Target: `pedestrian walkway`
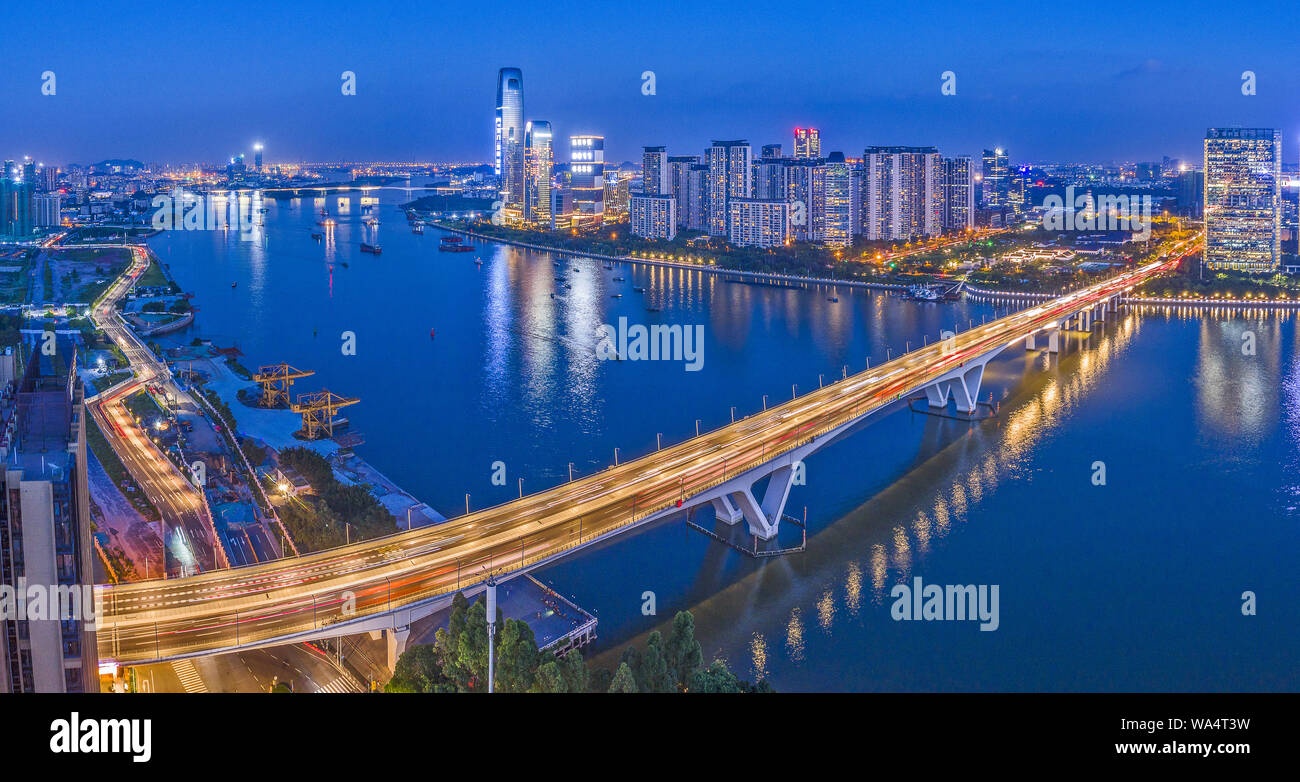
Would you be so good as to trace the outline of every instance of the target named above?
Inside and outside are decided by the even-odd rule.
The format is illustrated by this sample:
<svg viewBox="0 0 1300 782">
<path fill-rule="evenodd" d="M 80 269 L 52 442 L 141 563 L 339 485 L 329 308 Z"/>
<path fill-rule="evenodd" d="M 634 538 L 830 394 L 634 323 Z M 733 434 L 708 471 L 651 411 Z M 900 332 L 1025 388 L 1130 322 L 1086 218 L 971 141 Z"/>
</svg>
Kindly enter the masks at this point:
<svg viewBox="0 0 1300 782">
<path fill-rule="evenodd" d="M 186 693 L 207 693 L 208 689 L 202 680 L 192 660 L 182 659 L 171 663 L 173 669 L 181 683 Z"/>
<path fill-rule="evenodd" d="M 316 692 L 329 693 L 347 693 L 360 691 L 350 677 L 344 676 L 340 676 L 330 683 L 321 688 Z"/>
</svg>

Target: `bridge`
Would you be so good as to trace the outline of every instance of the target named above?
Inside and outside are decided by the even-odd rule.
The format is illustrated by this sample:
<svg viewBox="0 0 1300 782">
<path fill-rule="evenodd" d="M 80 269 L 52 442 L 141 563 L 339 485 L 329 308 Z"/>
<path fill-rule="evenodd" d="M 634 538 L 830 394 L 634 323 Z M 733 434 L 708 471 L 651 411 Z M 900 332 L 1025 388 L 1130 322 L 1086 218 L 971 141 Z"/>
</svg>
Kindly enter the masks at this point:
<svg viewBox="0 0 1300 782">
<path fill-rule="evenodd" d="M 1060 350 L 1062 332 L 1112 317 L 1126 291 L 1172 268 L 1197 246 L 1198 236 L 1166 250 L 1153 261 L 1096 284 L 956 334 L 709 432 L 591 475 L 439 524 L 307 555 L 171 580 L 158 580 L 99 587 L 99 659 L 124 664 L 154 662 L 368 631 L 388 633 L 390 665 L 403 648 L 412 622 L 446 605 L 457 591 L 478 591 L 488 577 L 509 578 L 549 563 L 576 550 L 693 507 L 711 504 L 720 520 L 734 525 L 743 520 L 752 534 L 767 541 L 776 536 L 798 463 L 868 418 L 896 408 L 913 395 L 924 394 L 930 406 L 945 409 L 952 398 L 959 412 L 975 411 L 986 364 L 1012 346 Z M 760 500 L 754 487 L 768 478 Z"/>
</svg>

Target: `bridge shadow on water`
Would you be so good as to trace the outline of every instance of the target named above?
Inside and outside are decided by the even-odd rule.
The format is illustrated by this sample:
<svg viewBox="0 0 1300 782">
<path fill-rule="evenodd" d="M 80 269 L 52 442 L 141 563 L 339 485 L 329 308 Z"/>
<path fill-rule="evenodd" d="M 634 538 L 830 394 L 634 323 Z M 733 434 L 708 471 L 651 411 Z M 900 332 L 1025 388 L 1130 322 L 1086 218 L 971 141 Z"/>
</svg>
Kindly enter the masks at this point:
<svg viewBox="0 0 1300 782">
<path fill-rule="evenodd" d="M 828 634 L 844 617 L 858 617 L 869 607 L 887 616 L 891 586 L 911 579 L 915 567 L 948 536 L 962 533 L 969 511 L 1002 483 L 1032 479 L 1026 463 L 1038 444 L 1052 434 L 1102 380 L 1109 366 L 1127 349 L 1140 328 L 1140 319 L 1126 312 L 1088 334 L 1068 333 L 1059 355 L 1012 346 L 985 369 L 981 402 L 992 396 L 998 414 L 972 423 L 960 420 L 951 401 L 945 417 L 907 410 L 906 400 L 870 418 L 807 460 L 806 485 L 793 487 L 786 513 L 809 520 L 806 552 L 756 560 L 709 539 L 685 525 L 685 512 L 655 526 L 675 526 L 687 545 L 709 540 L 689 586 L 669 610 L 661 602 L 658 626 L 630 637 L 605 634 L 593 663 L 613 668 L 627 644 L 642 645 L 651 629 L 667 633 L 677 608 L 691 609 L 707 660 L 731 651 L 749 658 L 727 660 L 739 675 L 757 678 L 768 675 L 768 656 L 780 652 L 797 662 L 803 659 L 805 634 L 812 623 Z M 721 535 L 733 534 L 739 546 L 751 545 L 743 520 L 734 527 L 714 520 L 711 508 L 697 508 L 695 521 Z M 780 546 L 799 541 L 800 529 L 783 523 Z M 782 627 L 784 638 L 768 638 L 753 628 Z M 1028 517 L 1020 532 L 1033 536 L 1034 527 Z"/>
</svg>

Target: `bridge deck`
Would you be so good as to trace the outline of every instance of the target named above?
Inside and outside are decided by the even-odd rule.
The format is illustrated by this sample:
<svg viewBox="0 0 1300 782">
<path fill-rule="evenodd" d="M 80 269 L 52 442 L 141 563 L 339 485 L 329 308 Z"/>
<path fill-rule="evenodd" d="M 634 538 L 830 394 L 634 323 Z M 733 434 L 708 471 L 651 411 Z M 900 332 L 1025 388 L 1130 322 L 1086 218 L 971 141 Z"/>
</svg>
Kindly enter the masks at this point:
<svg viewBox="0 0 1300 782">
<path fill-rule="evenodd" d="M 102 603 L 99 642 L 101 659 L 125 663 L 168 659 L 258 645 L 425 603 L 481 582 L 488 574 L 521 571 L 604 536 L 632 527 L 653 515 L 689 506 L 709 489 L 884 408 L 960 366 L 999 351 L 1037 331 L 1058 326 L 1066 317 L 1115 297 L 1178 263 L 1172 253 L 1164 258 L 1101 283 L 961 333 L 954 338 L 922 348 L 726 426 L 587 477 L 439 524 L 309 555 L 173 580 L 157 580 L 101 588 Z"/>
</svg>

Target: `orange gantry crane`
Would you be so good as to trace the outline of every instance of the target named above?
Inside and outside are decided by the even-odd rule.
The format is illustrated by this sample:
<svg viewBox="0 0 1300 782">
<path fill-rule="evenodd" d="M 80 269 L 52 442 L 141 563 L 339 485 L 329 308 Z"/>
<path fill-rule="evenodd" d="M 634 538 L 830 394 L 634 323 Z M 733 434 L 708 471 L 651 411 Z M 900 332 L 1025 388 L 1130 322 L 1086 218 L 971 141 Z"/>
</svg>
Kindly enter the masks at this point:
<svg viewBox="0 0 1300 782">
<path fill-rule="evenodd" d="M 297 369 L 285 363 L 262 366 L 254 376 L 254 380 L 260 385 L 259 405 L 268 408 L 274 408 L 290 404 L 289 391 L 295 380 L 313 375 L 314 371 Z"/>
<path fill-rule="evenodd" d="M 303 427 L 300 433 L 307 439 L 312 440 L 334 435 L 334 415 L 340 408 L 360 402 L 359 398 L 350 398 L 337 395 L 327 390 L 322 391 L 299 395 L 297 402 L 290 406 L 293 411 L 302 415 Z"/>
</svg>

